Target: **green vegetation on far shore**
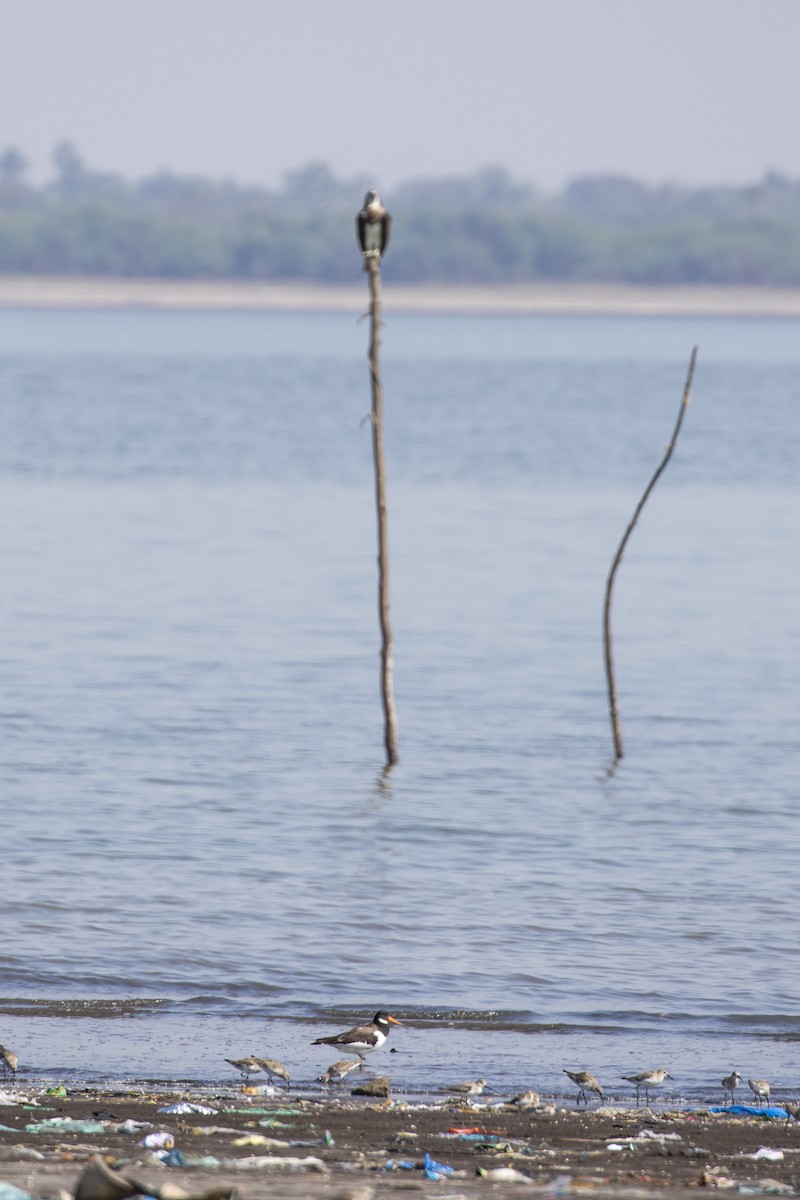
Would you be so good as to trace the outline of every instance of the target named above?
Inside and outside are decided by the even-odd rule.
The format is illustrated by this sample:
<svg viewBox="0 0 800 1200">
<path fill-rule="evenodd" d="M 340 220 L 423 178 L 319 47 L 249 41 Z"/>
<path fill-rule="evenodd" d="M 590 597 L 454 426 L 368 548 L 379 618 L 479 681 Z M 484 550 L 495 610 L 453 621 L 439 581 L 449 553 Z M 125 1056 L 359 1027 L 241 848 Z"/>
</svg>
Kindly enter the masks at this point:
<svg viewBox="0 0 800 1200">
<path fill-rule="evenodd" d="M 405 182 L 383 197 L 394 216 L 394 226 L 384 276 L 396 282 L 485 284 L 560 280 L 660 284 L 698 283 L 800 286 L 800 182 L 772 173 L 753 186 L 689 188 L 650 185 L 619 176 L 595 176 L 574 180 L 555 196 L 513 179 L 503 168 L 487 168 L 468 176 Z M 29 181 L 25 155 L 11 147 L 0 154 L 0 273 L 201 279 L 352 281 L 358 262 L 353 219 L 371 179 L 339 179 L 322 163 L 288 172 L 277 189 L 161 173 L 132 183 L 116 174 L 91 170 L 71 144 L 62 142 L 53 153 L 54 178 L 38 186 Z"/>
</svg>

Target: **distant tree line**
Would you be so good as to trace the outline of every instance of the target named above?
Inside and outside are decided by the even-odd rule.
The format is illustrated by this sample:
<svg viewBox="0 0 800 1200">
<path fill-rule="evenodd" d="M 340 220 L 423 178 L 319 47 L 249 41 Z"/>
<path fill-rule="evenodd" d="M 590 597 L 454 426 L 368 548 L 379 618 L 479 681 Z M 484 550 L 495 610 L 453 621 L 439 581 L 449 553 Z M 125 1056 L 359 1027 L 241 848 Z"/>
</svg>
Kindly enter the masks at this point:
<svg viewBox="0 0 800 1200">
<path fill-rule="evenodd" d="M 752 186 L 690 188 L 650 185 L 615 175 L 580 177 L 553 196 L 515 180 L 503 168 L 487 168 L 468 176 L 405 182 L 383 197 L 395 216 L 392 242 L 384 277 L 394 281 L 492 283 L 552 280 L 800 285 L 800 182 L 772 172 Z M 317 162 L 287 173 L 276 189 L 162 173 L 137 181 L 90 169 L 72 144 L 64 141 L 53 151 L 54 178 L 38 186 L 30 182 L 26 157 L 13 146 L 0 153 L 0 271 L 7 273 L 267 280 L 351 281 L 357 269 L 353 217 L 373 179 L 338 179 L 326 165 Z"/>
</svg>

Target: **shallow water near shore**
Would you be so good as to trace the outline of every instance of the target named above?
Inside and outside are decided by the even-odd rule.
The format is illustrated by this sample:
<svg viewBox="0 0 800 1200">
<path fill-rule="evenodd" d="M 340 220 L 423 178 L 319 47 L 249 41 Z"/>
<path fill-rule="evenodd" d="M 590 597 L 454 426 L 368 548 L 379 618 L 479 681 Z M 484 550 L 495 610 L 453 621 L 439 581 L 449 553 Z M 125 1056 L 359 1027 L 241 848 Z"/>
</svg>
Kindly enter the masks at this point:
<svg viewBox="0 0 800 1200">
<path fill-rule="evenodd" d="M 797 1094 L 800 1076 L 795 896 L 798 794 L 800 346 L 796 321 L 387 316 L 383 346 L 400 766 L 382 775 L 374 525 L 365 326 L 344 315 L 4 312 L 0 331 L 1 676 L 3 851 L 0 1040 L 18 1051 L 23 1078 L 229 1081 L 226 1057 L 277 1055 L 308 1085 L 337 1054 L 310 1043 L 386 1007 L 406 1025 L 369 1064 L 415 1094 L 481 1074 L 499 1088 L 573 1094 L 561 1068 L 592 1070 L 615 1096 L 631 1098 L 622 1076 L 663 1064 L 674 1077 L 664 1096 L 711 1099 L 727 1071 L 771 1079 L 776 1096 Z M 692 344 L 700 347 L 693 399 L 675 455 L 636 528 L 618 578 L 614 607 L 615 647 L 626 757 L 613 773 L 600 639 L 603 589 L 612 554 L 674 427 Z"/>
</svg>

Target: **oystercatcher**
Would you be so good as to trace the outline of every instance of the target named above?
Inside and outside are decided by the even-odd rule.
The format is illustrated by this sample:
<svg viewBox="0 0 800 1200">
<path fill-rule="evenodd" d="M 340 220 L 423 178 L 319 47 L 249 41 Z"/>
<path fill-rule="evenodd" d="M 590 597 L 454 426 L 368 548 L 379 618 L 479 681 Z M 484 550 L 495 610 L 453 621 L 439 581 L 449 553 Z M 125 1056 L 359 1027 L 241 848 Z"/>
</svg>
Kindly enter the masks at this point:
<svg viewBox="0 0 800 1200">
<path fill-rule="evenodd" d="M 342 1048 L 349 1054 L 357 1055 L 363 1062 L 365 1055 L 379 1049 L 385 1042 L 392 1024 L 403 1026 L 400 1022 L 383 1010 L 379 1010 L 375 1015 L 372 1022 L 332 1036 L 319 1038 L 314 1041 L 312 1045 L 328 1045 Z"/>
</svg>

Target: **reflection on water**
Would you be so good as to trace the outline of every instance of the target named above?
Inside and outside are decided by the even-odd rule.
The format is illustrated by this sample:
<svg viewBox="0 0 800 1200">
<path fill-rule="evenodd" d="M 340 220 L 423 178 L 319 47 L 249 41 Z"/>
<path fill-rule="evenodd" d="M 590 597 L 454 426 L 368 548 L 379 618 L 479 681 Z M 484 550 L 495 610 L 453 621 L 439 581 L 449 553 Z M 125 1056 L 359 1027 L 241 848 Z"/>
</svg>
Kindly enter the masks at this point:
<svg viewBox="0 0 800 1200">
<path fill-rule="evenodd" d="M 796 953 L 792 904 L 796 837 L 798 645 L 798 340 L 792 323 L 391 318 L 385 336 L 393 618 L 401 764 L 383 775 L 374 529 L 363 334 L 345 318 L 31 313 L 10 317 L 0 340 L 0 562 L 0 691 L 4 825 L 3 1037 L 33 1072 L 221 1080 L 226 1057 L 269 1053 L 310 1081 L 325 1067 L 311 1041 L 385 1006 L 412 1027 L 393 1033 L 391 1071 L 399 1087 L 426 1089 L 463 1073 L 561 1091 L 562 1067 L 591 1069 L 613 1091 L 622 1077 L 662 1061 L 689 1095 L 732 1068 L 788 1084 L 796 1077 Z M 631 540 L 615 587 L 615 654 L 627 758 L 612 775 L 601 641 L 602 591 L 613 551 L 669 435 L 693 342 L 701 344 L 693 400 L 678 447 Z"/>
</svg>

